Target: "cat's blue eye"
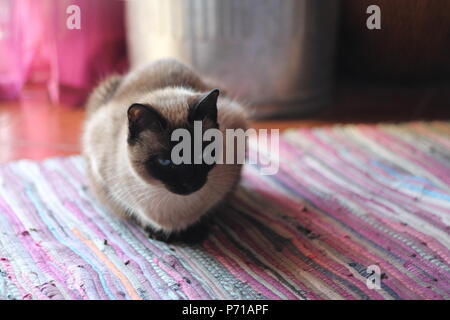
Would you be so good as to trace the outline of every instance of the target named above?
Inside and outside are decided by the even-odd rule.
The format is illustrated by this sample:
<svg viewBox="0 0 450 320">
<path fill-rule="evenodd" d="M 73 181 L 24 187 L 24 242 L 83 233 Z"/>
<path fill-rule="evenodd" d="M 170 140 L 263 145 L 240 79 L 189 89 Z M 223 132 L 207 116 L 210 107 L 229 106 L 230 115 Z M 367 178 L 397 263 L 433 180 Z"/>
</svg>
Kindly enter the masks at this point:
<svg viewBox="0 0 450 320">
<path fill-rule="evenodd" d="M 167 166 L 171 164 L 171 160 L 170 159 L 158 158 L 157 160 L 159 164 L 163 166 Z"/>
</svg>

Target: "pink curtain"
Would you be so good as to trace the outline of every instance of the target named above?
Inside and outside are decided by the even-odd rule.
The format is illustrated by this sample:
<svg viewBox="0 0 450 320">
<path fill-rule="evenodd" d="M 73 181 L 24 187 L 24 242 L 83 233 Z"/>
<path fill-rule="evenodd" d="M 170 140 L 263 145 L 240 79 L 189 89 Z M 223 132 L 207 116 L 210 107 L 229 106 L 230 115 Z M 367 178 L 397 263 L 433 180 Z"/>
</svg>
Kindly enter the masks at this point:
<svg viewBox="0 0 450 320">
<path fill-rule="evenodd" d="M 51 102 L 73 105 L 81 105 L 89 91 L 97 82 L 111 72 L 121 72 L 127 67 L 124 19 L 124 2 L 115 0 L 0 0 L 0 100 L 9 99 L 19 99 L 26 85 L 42 85 L 47 91 Z M 80 29 L 69 29 L 67 23 L 73 16 L 74 11 L 67 11 L 70 5 L 76 5 L 79 9 Z"/>
</svg>

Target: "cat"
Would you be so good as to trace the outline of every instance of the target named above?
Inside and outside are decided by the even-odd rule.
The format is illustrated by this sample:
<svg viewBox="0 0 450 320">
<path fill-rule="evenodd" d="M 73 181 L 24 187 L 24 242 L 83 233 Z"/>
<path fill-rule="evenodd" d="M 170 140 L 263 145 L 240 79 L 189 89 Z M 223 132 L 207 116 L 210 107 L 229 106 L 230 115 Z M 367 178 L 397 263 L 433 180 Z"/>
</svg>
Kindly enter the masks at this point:
<svg viewBox="0 0 450 320">
<path fill-rule="evenodd" d="M 173 164 L 169 155 L 175 142 L 171 141 L 171 133 L 179 127 L 192 131 L 193 121 L 202 121 L 203 130 L 217 128 L 224 133 L 226 129 L 248 129 L 247 113 L 240 103 L 228 97 L 204 81 L 189 67 L 173 59 L 162 59 L 124 75 L 112 75 L 98 85 L 90 95 L 86 104 L 86 118 L 84 122 L 81 143 L 90 190 L 107 209 L 121 217 L 132 217 L 145 228 L 156 239 L 168 241 L 200 241 L 205 235 L 205 230 L 202 226 L 202 218 L 223 202 L 232 191 L 240 179 L 242 164 Z"/>
</svg>

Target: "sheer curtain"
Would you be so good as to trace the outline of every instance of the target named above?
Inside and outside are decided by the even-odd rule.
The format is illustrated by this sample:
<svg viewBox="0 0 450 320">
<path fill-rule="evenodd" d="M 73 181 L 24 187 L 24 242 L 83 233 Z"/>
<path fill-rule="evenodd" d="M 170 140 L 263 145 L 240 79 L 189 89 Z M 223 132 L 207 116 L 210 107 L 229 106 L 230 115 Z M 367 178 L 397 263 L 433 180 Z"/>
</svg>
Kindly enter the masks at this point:
<svg viewBox="0 0 450 320">
<path fill-rule="evenodd" d="M 24 88 L 29 85 L 40 85 L 47 90 L 51 102 L 75 105 L 81 105 L 92 86 L 112 71 L 120 72 L 126 68 L 126 47 L 124 25 L 124 2 L 115 0 L 0 0 L 0 100 L 20 98 Z M 70 5 L 76 5 L 79 10 L 79 15 L 74 10 L 70 10 Z M 69 21 L 80 21 L 79 29 Z M 68 27 L 68 19 L 70 25 L 75 26 L 74 30 Z"/>
</svg>

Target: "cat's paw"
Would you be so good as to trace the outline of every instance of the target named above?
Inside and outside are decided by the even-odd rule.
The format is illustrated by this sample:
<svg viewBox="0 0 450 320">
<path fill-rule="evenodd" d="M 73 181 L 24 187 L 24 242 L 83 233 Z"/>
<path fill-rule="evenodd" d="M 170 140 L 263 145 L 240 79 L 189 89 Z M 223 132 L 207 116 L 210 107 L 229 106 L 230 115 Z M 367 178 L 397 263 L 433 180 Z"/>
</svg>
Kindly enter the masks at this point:
<svg viewBox="0 0 450 320">
<path fill-rule="evenodd" d="M 200 244 L 206 239 L 209 233 L 209 228 L 208 224 L 203 222 L 199 222 L 191 226 L 184 230 L 176 232 L 169 233 L 159 230 L 155 230 L 150 227 L 146 227 L 146 232 L 148 233 L 149 237 L 155 240 L 162 241 L 168 243 L 182 243 L 191 245 Z"/>
</svg>

